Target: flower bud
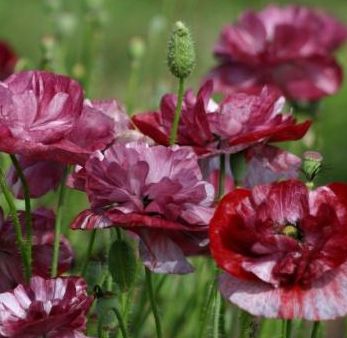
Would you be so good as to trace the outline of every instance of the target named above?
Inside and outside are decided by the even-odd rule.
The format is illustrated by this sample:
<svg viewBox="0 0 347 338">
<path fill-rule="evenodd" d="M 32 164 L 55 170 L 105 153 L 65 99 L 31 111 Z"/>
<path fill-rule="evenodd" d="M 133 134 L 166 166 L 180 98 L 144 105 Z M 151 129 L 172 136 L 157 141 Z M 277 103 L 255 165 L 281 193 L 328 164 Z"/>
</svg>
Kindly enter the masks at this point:
<svg viewBox="0 0 347 338">
<path fill-rule="evenodd" d="M 130 60 L 135 62 L 142 59 L 145 52 L 145 45 L 143 39 L 142 39 L 139 37 L 135 37 L 130 40 L 128 53 L 129 53 Z"/>
<path fill-rule="evenodd" d="M 195 65 L 195 56 L 194 45 L 189 29 L 180 21 L 176 22 L 176 23 L 169 39 L 168 48 L 168 65 L 170 70 L 173 75 L 180 79 L 184 79 L 188 77 L 191 73 Z"/>
<path fill-rule="evenodd" d="M 322 167 L 323 156 L 318 152 L 314 151 L 306 151 L 304 154 L 303 167 L 302 165 L 303 171 L 308 181 L 312 182 L 315 178 L 320 172 Z"/>
</svg>

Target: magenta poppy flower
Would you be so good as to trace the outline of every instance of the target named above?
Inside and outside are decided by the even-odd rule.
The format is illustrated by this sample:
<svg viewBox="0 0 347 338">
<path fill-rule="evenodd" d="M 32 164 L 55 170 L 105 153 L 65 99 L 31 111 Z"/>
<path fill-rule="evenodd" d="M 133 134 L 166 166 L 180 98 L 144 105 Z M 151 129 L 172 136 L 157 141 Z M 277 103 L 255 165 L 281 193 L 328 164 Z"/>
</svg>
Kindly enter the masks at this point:
<svg viewBox="0 0 347 338">
<path fill-rule="evenodd" d="M 131 143 L 127 144 L 115 144 L 104 152 L 95 152 L 86 163 L 83 169 L 74 173 L 70 182 L 78 188 L 86 191 L 92 208 L 84 211 L 76 217 L 71 226 L 74 229 L 84 229 L 88 230 L 116 226 L 120 226 L 136 233 L 141 237 L 140 252 L 146 265 L 155 272 L 168 273 L 186 273 L 192 270 L 190 264 L 186 261 L 185 256 L 206 252 L 208 243 L 207 226 L 213 211 L 214 190 L 211 184 L 202 180 L 201 172 L 195 155 L 190 148 L 155 146 L 151 147 L 144 143 Z"/>
<path fill-rule="evenodd" d="M 8 153 L 21 155 L 32 159 L 57 161 L 68 164 L 84 163 L 92 150 L 103 148 L 114 140 L 114 121 L 100 110 L 99 107 L 87 101 L 83 105 L 83 94 L 82 89 L 77 82 L 67 77 L 51 73 L 38 71 L 30 71 L 12 75 L 4 82 L 0 83 L 0 150 Z"/>
<path fill-rule="evenodd" d="M 55 216 L 52 210 L 40 208 L 34 211 L 32 215 L 33 245 L 33 274 L 49 279 L 54 239 L 54 232 Z M 0 292 L 4 292 L 24 282 L 22 262 L 16 243 L 15 231 L 10 219 L 4 220 L 2 211 L 0 208 Z M 73 252 L 70 244 L 64 236 L 61 236 L 58 266 L 58 271 L 60 274 L 70 269 L 73 261 Z M 19 219 L 24 226 L 24 212 L 19 212 Z"/>
<path fill-rule="evenodd" d="M 0 41 L 0 81 L 3 80 L 13 73 L 17 61 L 17 57 L 16 55 L 9 45 L 5 42 L 4 41 Z"/>
<path fill-rule="evenodd" d="M 347 185 L 337 183 L 317 188 L 315 191 L 308 190 L 305 184 L 296 180 L 290 180 L 277 183 L 257 186 L 251 190 L 237 189 L 225 196 L 219 205 L 210 223 L 211 252 L 218 265 L 227 272 L 220 278 L 220 290 L 225 298 L 254 315 L 275 318 L 303 318 L 309 320 L 324 320 L 347 315 Z"/>
<path fill-rule="evenodd" d="M 337 63 L 332 54 L 347 38 L 347 28 L 332 17 L 321 11 L 298 6 L 279 7 L 271 5 L 259 12 L 248 11 L 242 15 L 235 24 L 226 26 L 222 31 L 218 42 L 215 47 L 214 52 L 219 61 L 219 65 L 213 69 L 208 77 L 214 80 L 216 91 L 227 93 L 240 90 L 252 92 L 260 88 L 265 84 L 274 86 L 280 89 L 286 97 L 296 101 L 313 101 L 335 93 L 341 85 L 342 79 L 342 69 Z"/>
<path fill-rule="evenodd" d="M 71 277 L 51 279 L 46 279 L 36 276 L 31 279 L 29 285 L 19 285 L 13 290 L 0 294 L 0 334 L 2 337 L 23 338 L 35 338 L 39 337 L 56 338 L 88 338 L 84 334 L 86 323 L 86 315 L 93 301 L 93 297 L 87 295 L 87 285 L 82 278 L 75 277 Z"/>
<path fill-rule="evenodd" d="M 200 157 L 210 156 L 222 153 L 235 153 L 259 142 L 276 142 L 300 139 L 306 134 L 311 122 L 297 123 L 293 116 L 281 114 L 285 101 L 276 90 L 266 87 L 254 95 L 239 93 L 227 96 L 219 106 L 210 98 L 213 89 L 212 82 L 208 81 L 201 88 L 196 98 L 190 90 L 185 94 L 180 122 L 178 130 L 177 141 L 178 145 L 191 146 Z M 168 145 L 170 132 L 176 105 L 176 96 L 168 94 L 162 98 L 160 111 L 140 114 L 133 117 L 133 121 L 140 131 L 147 135 L 160 144 Z"/>
<path fill-rule="evenodd" d="M 83 148 L 83 156 L 89 155 L 96 150 L 101 150 L 114 140 L 121 137 L 129 137 L 127 134 L 131 127 L 131 121 L 123 109 L 116 100 L 102 101 L 96 101 L 84 100 L 82 112 L 71 132 L 67 139 L 79 147 Z M 28 183 L 31 197 L 36 198 L 40 197 L 49 191 L 57 188 L 63 176 L 66 162 L 58 162 L 50 160 L 38 160 L 31 157 L 19 156 L 19 160 L 20 164 Z M 7 176 L 9 185 L 10 185 L 14 194 L 18 198 L 23 198 L 23 187 L 14 167 L 11 166 Z"/>
<path fill-rule="evenodd" d="M 250 188 L 260 184 L 264 184 L 274 182 L 278 180 L 298 178 L 302 162 L 300 158 L 291 153 L 276 147 L 268 145 L 260 144 L 250 148 L 245 153 L 247 167 L 244 182 L 245 187 Z"/>
</svg>

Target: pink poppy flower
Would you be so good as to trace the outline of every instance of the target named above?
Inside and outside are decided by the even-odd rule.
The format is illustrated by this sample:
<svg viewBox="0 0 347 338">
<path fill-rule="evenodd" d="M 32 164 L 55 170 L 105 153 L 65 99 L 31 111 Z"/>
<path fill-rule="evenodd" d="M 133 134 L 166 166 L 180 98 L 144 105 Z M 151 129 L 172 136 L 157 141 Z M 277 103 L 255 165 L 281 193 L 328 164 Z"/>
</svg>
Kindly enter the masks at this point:
<svg viewBox="0 0 347 338">
<path fill-rule="evenodd" d="M 52 254 L 54 239 L 54 233 L 55 215 L 51 210 L 40 208 L 34 211 L 32 215 L 33 242 L 33 273 L 45 278 L 49 278 L 50 272 Z M 4 220 L 2 211 L 0 208 L 0 292 L 4 292 L 24 282 L 23 270 L 22 263 L 16 243 L 16 238 L 13 226 L 10 219 Z M 58 265 L 58 271 L 60 274 L 70 269 L 73 261 L 73 252 L 69 242 L 63 235 L 60 241 L 60 253 Z M 22 224 L 24 224 L 24 212 L 20 212 L 19 217 Z"/>
<path fill-rule="evenodd" d="M 276 147 L 268 145 L 261 144 L 250 148 L 245 152 L 247 167 L 244 182 L 244 187 L 250 188 L 260 184 L 264 184 L 274 182 L 278 180 L 298 178 L 302 162 L 300 158 L 291 153 Z"/>
<path fill-rule="evenodd" d="M 114 136 L 113 132 L 114 126 L 113 120 L 88 101 L 83 104 L 83 94 L 82 89 L 77 82 L 67 77 L 51 73 L 38 71 L 30 71 L 12 75 L 4 82 L 0 83 L 0 150 L 8 153 L 21 155 L 32 159 L 43 160 L 50 160 L 69 164 L 84 163 L 89 156 L 90 152 L 104 147 L 113 141 Z"/>
<path fill-rule="evenodd" d="M 218 42 L 215 47 L 214 52 L 220 62 L 218 66 L 212 70 L 208 77 L 214 79 L 216 91 L 227 93 L 234 91 L 242 90 L 251 92 L 260 88 L 265 84 L 275 86 L 281 90 L 286 97 L 296 101 L 311 101 L 318 100 L 324 96 L 333 94 L 341 87 L 342 77 L 342 70 L 331 54 L 347 39 L 347 28 L 332 17 L 321 11 L 298 6 L 279 7 L 271 5 L 259 12 L 246 11 L 235 24 L 226 26 L 222 31 Z"/>
<path fill-rule="evenodd" d="M 295 179 L 256 187 L 251 190 L 237 189 L 225 196 L 219 205 L 210 223 L 211 252 L 218 265 L 227 272 L 220 278 L 220 290 L 225 298 L 254 315 L 275 318 L 303 318 L 309 320 L 322 320 L 336 318 L 347 314 L 347 193 L 347 185 L 337 183 L 318 188 L 312 191 L 308 190 L 305 184 Z"/>
<path fill-rule="evenodd" d="M 71 277 L 51 279 L 46 279 L 36 276 L 31 279 L 29 285 L 19 285 L 13 290 L 0 294 L 0 334 L 2 337 L 23 338 L 35 338 L 39 337 L 56 338 L 88 338 L 84 334 L 86 323 L 86 315 L 93 301 L 93 297 L 87 295 L 87 285 L 82 278 L 75 277 Z"/>
<path fill-rule="evenodd" d="M 124 135 L 131 127 L 131 121 L 123 109 L 116 100 L 102 101 L 96 101 L 84 100 L 82 112 L 75 124 L 68 138 L 72 142 L 83 150 L 84 156 L 88 156 L 93 152 L 97 150 L 102 150 L 114 140 Z M 52 189 L 56 189 L 63 176 L 64 170 L 66 166 L 65 162 L 59 162 L 48 160 L 38 160 L 31 157 L 19 156 L 19 161 L 28 183 L 31 197 L 36 198 L 40 197 Z M 7 176 L 9 185 L 11 186 L 14 194 L 17 198 L 23 198 L 23 187 L 14 167 L 12 165 Z"/>
<path fill-rule="evenodd" d="M 83 169 L 73 174 L 71 184 L 75 184 L 76 188 L 86 190 L 92 208 L 84 211 L 76 217 L 71 225 L 72 229 L 84 229 L 88 230 L 115 226 L 119 226 L 137 233 L 141 237 L 140 252 L 146 265 L 155 272 L 166 273 L 186 273 L 192 270 L 190 264 L 186 261 L 185 256 L 207 252 L 207 226 L 213 211 L 212 207 L 214 192 L 212 185 L 202 180 L 201 172 L 195 154 L 188 148 L 156 146 L 151 147 L 144 143 L 131 143 L 127 144 L 116 144 L 109 148 L 104 153 L 98 152 L 94 153 L 86 163 Z"/>
<path fill-rule="evenodd" d="M 309 121 L 302 123 L 297 123 L 293 116 L 281 114 L 285 101 L 275 89 L 265 88 L 253 95 L 241 93 L 237 93 L 226 97 L 219 106 L 210 98 L 213 89 L 212 82 L 208 81 L 201 88 L 196 98 L 191 91 L 187 92 L 184 99 L 182 112 L 178 131 L 177 144 L 187 146 L 192 146 L 197 154 L 201 157 L 211 156 L 222 153 L 235 153 L 259 142 L 276 142 L 300 139 L 304 136 L 310 125 Z M 176 105 L 176 96 L 168 94 L 162 98 L 160 111 L 140 114 L 133 117 L 134 124 L 144 133 L 160 144 L 168 145 L 170 132 Z"/>
<path fill-rule="evenodd" d="M 9 45 L 5 42 L 4 41 L 0 41 L 0 81 L 3 80 L 13 73 L 17 61 L 17 57 L 16 55 Z"/>
</svg>

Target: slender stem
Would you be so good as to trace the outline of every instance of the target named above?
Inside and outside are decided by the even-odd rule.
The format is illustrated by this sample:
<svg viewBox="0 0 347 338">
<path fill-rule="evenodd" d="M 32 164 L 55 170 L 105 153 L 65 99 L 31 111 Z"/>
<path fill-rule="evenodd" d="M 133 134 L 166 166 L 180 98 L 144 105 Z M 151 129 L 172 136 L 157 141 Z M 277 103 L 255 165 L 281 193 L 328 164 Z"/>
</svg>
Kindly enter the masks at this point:
<svg viewBox="0 0 347 338">
<path fill-rule="evenodd" d="M 313 324 L 311 336 L 311 338 L 318 338 L 319 334 L 320 325 L 320 321 L 315 321 Z"/>
<path fill-rule="evenodd" d="M 32 268 L 32 224 L 31 205 L 30 192 L 28 184 L 24 174 L 18 160 L 15 155 L 11 154 L 10 155 L 11 160 L 16 170 L 18 176 L 22 184 L 23 188 L 24 197 L 25 203 L 25 229 L 26 255 L 28 267 L 28 277 L 31 278 Z"/>
<path fill-rule="evenodd" d="M 170 133 L 170 137 L 169 141 L 171 145 L 175 144 L 177 136 L 178 129 L 179 123 L 182 107 L 184 92 L 184 80 L 185 79 L 181 78 L 179 80 L 179 84 L 177 100 L 177 104 L 176 106 L 174 118 L 172 126 Z"/>
<path fill-rule="evenodd" d="M 9 207 L 10 212 L 16 236 L 16 241 L 21 255 L 23 266 L 25 279 L 29 282 L 30 274 L 30 269 L 28 264 L 27 255 L 24 239 L 23 240 L 22 228 L 18 216 L 16 207 L 11 193 L 7 185 L 4 173 L 0 166 L 0 187 L 4 195 L 6 201 Z"/>
<path fill-rule="evenodd" d="M 127 338 L 128 336 L 127 329 L 125 323 L 119 310 L 115 307 L 112 308 L 117 318 L 119 323 L 119 327 L 123 338 Z"/>
<path fill-rule="evenodd" d="M 66 182 L 68 171 L 68 166 L 65 167 L 63 178 L 60 185 L 57 209 L 55 227 L 55 233 L 53 251 L 52 263 L 51 272 L 51 277 L 56 277 L 58 270 L 59 253 L 60 243 L 60 237 L 62 224 L 63 214 L 63 207 L 65 198 L 66 188 Z"/>
<path fill-rule="evenodd" d="M 130 73 L 127 91 L 127 110 L 129 115 L 132 115 L 134 110 L 134 100 L 136 97 L 139 80 L 140 61 L 138 60 L 133 60 L 131 63 Z"/>
<path fill-rule="evenodd" d="M 96 229 L 92 230 L 89 240 L 87 251 L 84 261 L 82 265 L 81 274 L 81 276 L 84 276 L 90 259 L 93 248 L 95 242 L 96 234 Z"/>
<path fill-rule="evenodd" d="M 220 327 L 221 303 L 222 302 L 220 293 L 218 291 L 215 297 L 215 308 L 213 322 L 213 338 L 219 338 L 220 336 Z"/>
<path fill-rule="evenodd" d="M 218 192 L 217 199 L 219 200 L 224 195 L 225 177 L 225 165 L 226 161 L 225 154 L 221 154 L 220 157 L 220 168 L 219 177 L 218 188 Z"/>
<path fill-rule="evenodd" d="M 245 311 L 242 310 L 240 314 L 240 325 L 241 331 L 240 333 L 242 338 L 254 338 L 257 336 L 258 330 L 258 324 L 255 317 Z"/>
<path fill-rule="evenodd" d="M 289 338 L 291 337 L 292 325 L 292 321 L 290 320 L 283 320 L 282 323 L 282 337 L 285 338 Z"/>
<path fill-rule="evenodd" d="M 154 298 L 154 293 L 153 289 L 152 276 L 150 271 L 146 268 L 145 267 L 145 272 L 147 288 L 149 296 L 150 303 L 155 321 L 156 330 L 157 336 L 157 338 L 162 338 L 162 335 L 160 318 L 156 302 Z"/>
</svg>

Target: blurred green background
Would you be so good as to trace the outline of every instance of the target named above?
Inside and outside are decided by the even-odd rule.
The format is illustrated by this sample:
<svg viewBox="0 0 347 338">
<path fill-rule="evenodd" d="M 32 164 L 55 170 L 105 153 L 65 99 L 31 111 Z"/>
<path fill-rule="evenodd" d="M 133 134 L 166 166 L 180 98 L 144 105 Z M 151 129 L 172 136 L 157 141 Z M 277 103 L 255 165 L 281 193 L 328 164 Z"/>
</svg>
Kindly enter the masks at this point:
<svg viewBox="0 0 347 338">
<path fill-rule="evenodd" d="M 71 69 L 57 69 L 71 74 L 79 69 L 75 64 L 79 62 L 90 63 L 92 70 L 89 93 L 92 98 L 104 98 L 115 97 L 122 101 L 126 101 L 130 66 L 128 55 L 129 40 L 135 36 L 142 37 L 146 44 L 146 51 L 140 71 L 139 85 L 136 91 L 136 111 L 157 107 L 162 92 L 176 91 L 175 84 L 166 67 L 166 48 L 167 38 L 173 22 L 179 19 L 185 21 L 190 27 L 196 42 L 197 58 L 197 67 L 187 84 L 196 90 L 202 77 L 214 63 L 211 51 L 219 31 L 223 25 L 234 20 L 243 10 L 250 8 L 259 9 L 271 2 L 263 0 L 140 0 L 73 0 L 69 1 L 51 0 L 0 0 L 0 37 L 9 41 L 20 56 L 28 60 L 27 67 L 36 67 L 41 59 L 40 42 L 44 35 L 56 33 L 61 36 L 60 44 L 64 49 Z M 347 181 L 347 139 L 344 134 L 347 124 L 347 90 L 345 84 L 337 95 L 324 100 L 319 118 L 315 128 L 323 142 L 318 144 L 326 160 L 322 178 L 323 182 L 335 180 Z M 307 0 L 295 2 L 299 4 L 324 8 L 347 23 L 347 0 Z M 347 48 L 339 51 L 338 59 L 346 68 L 347 62 Z M 89 46 L 88 54 L 84 46 L 88 44 L 95 31 L 93 46 Z M 58 16 L 54 14 L 54 7 L 58 8 L 61 3 Z M 276 1 L 281 4 L 294 3 L 289 1 Z M 87 54 L 92 56 L 87 61 Z"/>
<path fill-rule="evenodd" d="M 197 90 L 202 77 L 214 63 L 212 49 L 222 26 L 234 20 L 243 11 L 250 8 L 259 9 L 271 2 L 263 0 L 122 0 L 0 0 L 0 39 L 5 39 L 13 46 L 19 56 L 25 60 L 20 62 L 22 68 L 37 68 L 42 62 L 41 40 L 44 36 L 51 35 L 58 37 L 56 61 L 57 71 L 76 76 L 82 73 L 81 65 L 87 65 L 91 69 L 88 94 L 91 98 L 104 99 L 114 97 L 123 102 L 128 100 L 129 77 L 131 68 L 128 53 L 129 42 L 134 36 L 143 38 L 146 46 L 146 51 L 140 67 L 139 79 L 134 99 L 136 111 L 152 109 L 158 106 L 161 95 L 168 91 L 176 91 L 176 81 L 171 76 L 166 66 L 166 47 L 168 35 L 173 23 L 177 20 L 183 20 L 191 29 L 196 43 L 197 59 L 197 66 L 187 85 Z M 170 283 L 165 284 L 159 296 L 162 307 L 165 331 L 165 337 L 196 337 L 196 327 L 200 325 L 200 309 L 205 296 L 207 283 L 212 277 L 211 271 L 212 265 L 210 261 L 197 260 L 199 273 L 182 278 L 177 276 L 170 277 Z M 347 181 L 347 87 L 346 82 L 337 95 L 324 100 L 314 128 L 320 150 L 325 158 L 325 167 L 321 178 L 321 182 L 338 181 Z M 307 0 L 295 2 L 299 4 L 324 8 L 347 23 L 347 0 Z M 80 210 L 85 202 L 84 195 L 71 191 L 64 221 L 66 227 L 73 216 Z M 69 236 L 77 250 L 77 263 L 84 252 L 89 234 L 70 232 Z M 272 334 L 279 331 L 279 322 L 268 321 L 262 328 L 264 338 L 276 337 Z M 347 48 L 342 48 L 338 55 L 339 62 L 347 69 Z M 153 328 L 139 327 L 139 337 L 152 337 Z M 54 205 L 54 195 L 50 194 L 42 202 Z M 276 1 L 281 4 L 294 3 L 287 1 Z M 228 317 L 227 324 L 231 325 L 232 318 Z M 305 322 L 302 327 L 303 333 L 307 327 Z M 294 146 L 292 150 L 299 152 L 299 148 Z M 343 337 L 337 334 L 328 338 Z M 198 296 L 191 299 L 193 293 Z M 108 237 L 108 230 L 103 233 Z"/>
</svg>

